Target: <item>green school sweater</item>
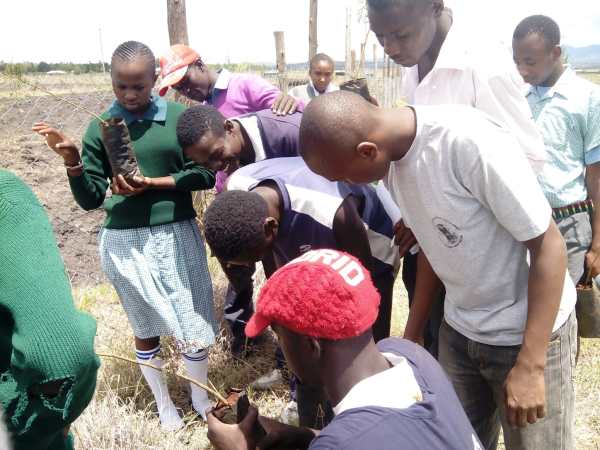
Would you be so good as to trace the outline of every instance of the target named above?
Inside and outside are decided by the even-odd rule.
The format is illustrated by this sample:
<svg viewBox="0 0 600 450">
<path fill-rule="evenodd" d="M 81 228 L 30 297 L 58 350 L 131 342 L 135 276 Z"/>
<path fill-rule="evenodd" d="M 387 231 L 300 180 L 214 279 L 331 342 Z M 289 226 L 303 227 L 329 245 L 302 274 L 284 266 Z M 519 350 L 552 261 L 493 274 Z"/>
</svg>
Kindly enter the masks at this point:
<svg viewBox="0 0 600 450">
<path fill-rule="evenodd" d="M 74 305 L 69 281 L 46 213 L 31 190 L 18 178 L 8 171 L 0 170 L 0 409 L 4 410 L 8 428 L 14 438 L 15 448 L 47 448 L 45 444 L 61 438 L 63 428 L 81 414 L 93 396 L 99 362 L 94 351 L 96 324 L 92 317 L 77 310 Z M 58 397 L 45 401 L 40 395 L 31 394 L 37 385 L 58 380 L 65 380 Z"/>
<path fill-rule="evenodd" d="M 176 122 L 186 106 L 172 102 L 167 102 L 161 98 L 153 98 L 151 105 L 140 119 L 134 117 L 115 102 L 101 117 L 105 119 L 112 117 L 123 117 L 127 123 L 140 170 L 144 176 L 153 178 L 158 177 L 173 176 L 176 182 L 176 190 L 148 190 L 139 195 L 129 197 L 114 195 L 105 199 L 112 173 L 101 136 L 100 125 L 97 119 L 91 122 L 83 138 L 82 157 L 84 168 L 83 175 L 76 177 L 69 177 L 70 186 L 77 203 L 86 210 L 95 209 L 103 205 L 107 215 L 105 223 L 106 228 L 120 229 L 159 225 L 195 218 L 191 192 L 213 188 L 215 181 L 214 173 L 186 159 L 178 143 L 176 133 Z"/>
</svg>

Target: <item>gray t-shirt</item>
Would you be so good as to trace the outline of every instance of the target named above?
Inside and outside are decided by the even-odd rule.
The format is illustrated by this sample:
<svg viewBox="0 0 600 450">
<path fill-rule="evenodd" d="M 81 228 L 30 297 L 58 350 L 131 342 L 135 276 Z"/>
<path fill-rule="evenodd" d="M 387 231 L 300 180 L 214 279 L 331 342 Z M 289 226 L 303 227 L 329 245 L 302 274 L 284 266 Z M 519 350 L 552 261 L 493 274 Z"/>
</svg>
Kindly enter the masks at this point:
<svg viewBox="0 0 600 450">
<path fill-rule="evenodd" d="M 482 112 L 466 106 L 416 106 L 417 130 L 415 141 L 403 159 L 392 163 L 384 183 L 403 213 L 405 222 L 412 230 L 435 271 L 446 286 L 445 318 L 449 325 L 470 339 L 490 345 L 521 345 L 527 316 L 529 263 L 527 250 L 523 242 L 538 237 L 546 231 L 551 219 L 551 210 L 531 168 L 513 135 Z M 564 323 L 575 307 L 576 293 L 570 278 L 566 275 L 561 304 L 554 331 Z"/>
</svg>

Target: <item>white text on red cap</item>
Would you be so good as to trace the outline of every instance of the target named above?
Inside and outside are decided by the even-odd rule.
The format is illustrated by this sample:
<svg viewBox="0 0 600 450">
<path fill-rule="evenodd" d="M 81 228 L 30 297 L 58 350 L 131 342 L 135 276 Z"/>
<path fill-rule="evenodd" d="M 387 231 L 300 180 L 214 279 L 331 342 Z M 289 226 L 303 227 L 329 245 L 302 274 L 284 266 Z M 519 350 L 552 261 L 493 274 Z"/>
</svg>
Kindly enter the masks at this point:
<svg viewBox="0 0 600 450">
<path fill-rule="evenodd" d="M 312 262 L 310 263 L 320 262 L 329 266 L 339 274 L 346 283 L 353 287 L 357 286 L 365 279 L 365 275 L 363 269 L 357 262 L 346 255 L 333 250 L 325 249 L 315 250 L 307 252 L 290 262 L 289 264 L 304 262 Z"/>
</svg>

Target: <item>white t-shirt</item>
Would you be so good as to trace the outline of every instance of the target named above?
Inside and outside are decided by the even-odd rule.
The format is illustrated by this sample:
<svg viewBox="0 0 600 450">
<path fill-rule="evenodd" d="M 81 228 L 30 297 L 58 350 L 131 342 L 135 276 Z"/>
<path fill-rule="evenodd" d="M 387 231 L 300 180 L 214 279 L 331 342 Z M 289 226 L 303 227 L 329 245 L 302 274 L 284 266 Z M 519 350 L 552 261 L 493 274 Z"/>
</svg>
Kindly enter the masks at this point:
<svg viewBox="0 0 600 450">
<path fill-rule="evenodd" d="M 403 213 L 406 224 L 413 232 L 435 271 L 446 287 L 445 318 L 449 325 L 470 339 L 490 345 L 521 345 L 527 315 L 529 266 L 527 249 L 522 242 L 538 237 L 547 230 L 551 219 L 551 210 L 532 171 L 512 134 L 488 116 L 472 108 L 458 105 L 415 107 L 417 122 L 416 138 L 407 154 L 400 160 L 392 163 L 384 183 Z M 574 308 L 576 293 L 570 277 L 566 275 L 561 304 L 554 331 L 564 323 Z"/>
<path fill-rule="evenodd" d="M 354 385 L 346 395 L 333 409 L 335 414 L 338 415 L 347 410 L 369 406 L 402 409 L 408 408 L 412 405 L 423 400 L 423 395 L 414 375 L 413 371 L 405 357 L 389 353 L 381 353 L 392 366 L 392 367 L 379 373 L 364 379 Z"/>
<path fill-rule="evenodd" d="M 401 85 L 401 94 L 409 104 L 422 105 L 459 104 L 471 106 L 486 112 L 495 120 L 503 124 L 514 133 L 534 170 L 538 173 L 542 170 L 546 157 L 544 144 L 533 120 L 531 111 L 524 95 L 524 83 L 517 71 L 508 48 L 497 42 L 486 39 L 485 34 L 468 32 L 461 23 L 454 20 L 440 51 L 434 67 L 420 83 L 417 66 L 404 69 Z"/>
</svg>

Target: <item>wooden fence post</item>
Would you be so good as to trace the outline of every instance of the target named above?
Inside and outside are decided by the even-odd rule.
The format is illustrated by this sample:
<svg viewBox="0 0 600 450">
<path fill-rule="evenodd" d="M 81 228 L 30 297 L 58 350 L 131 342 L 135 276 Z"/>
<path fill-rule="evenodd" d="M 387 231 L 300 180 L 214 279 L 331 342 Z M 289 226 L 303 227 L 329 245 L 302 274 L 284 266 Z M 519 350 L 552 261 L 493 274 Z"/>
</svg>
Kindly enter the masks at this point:
<svg viewBox="0 0 600 450">
<path fill-rule="evenodd" d="M 309 63 L 317 53 L 318 47 L 318 38 L 317 40 L 318 32 L 317 24 L 318 10 L 318 0 L 310 0 L 309 21 Z"/>
<path fill-rule="evenodd" d="M 361 76 L 366 76 L 365 66 L 365 62 L 366 56 L 365 57 L 366 49 L 366 43 L 361 43 L 361 48 L 359 60 L 359 68 Z"/>
<path fill-rule="evenodd" d="M 284 31 L 275 31 L 274 34 L 275 39 L 276 55 L 276 59 L 278 75 L 279 87 L 283 93 L 287 93 L 288 87 L 288 82 L 286 74 L 286 63 L 285 52 Z"/>
<path fill-rule="evenodd" d="M 377 76 L 378 65 L 377 56 L 377 44 L 373 44 L 373 74 L 376 79 Z"/>
<path fill-rule="evenodd" d="M 167 12 L 168 28 L 170 45 L 180 44 L 189 45 L 188 37 L 186 15 L 186 7 L 185 0 L 167 0 Z"/>
<path fill-rule="evenodd" d="M 351 55 L 351 8 L 347 7 L 346 10 L 346 41 L 345 46 L 346 44 L 345 61 L 345 71 L 346 77 L 352 76 Z"/>
</svg>

